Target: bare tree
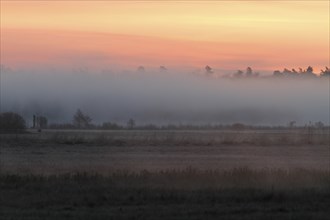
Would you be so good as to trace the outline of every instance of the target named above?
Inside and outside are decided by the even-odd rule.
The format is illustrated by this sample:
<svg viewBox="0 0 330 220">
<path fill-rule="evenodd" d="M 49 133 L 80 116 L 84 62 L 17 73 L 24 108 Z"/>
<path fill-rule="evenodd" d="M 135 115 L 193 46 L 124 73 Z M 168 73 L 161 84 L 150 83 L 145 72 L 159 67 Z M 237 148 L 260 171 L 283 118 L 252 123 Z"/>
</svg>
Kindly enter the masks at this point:
<svg viewBox="0 0 330 220">
<path fill-rule="evenodd" d="M 134 120 L 131 118 L 130 118 L 127 123 L 127 128 L 129 129 L 133 129 L 134 128 L 136 124 Z"/>
<path fill-rule="evenodd" d="M 76 128 L 81 128 L 85 129 L 90 127 L 91 126 L 91 122 L 92 120 L 89 116 L 85 114 L 79 109 L 78 109 L 73 117 L 73 123 Z"/>
<path fill-rule="evenodd" d="M 246 76 L 248 77 L 252 76 L 253 72 L 252 68 L 251 67 L 247 67 L 246 72 Z"/>
<path fill-rule="evenodd" d="M 145 70 L 144 66 L 139 66 L 137 69 L 137 71 L 143 73 L 141 72 L 145 72 Z"/>
<path fill-rule="evenodd" d="M 208 74 L 212 74 L 213 73 L 213 69 L 208 65 L 206 65 L 205 68 L 206 73 Z"/>
<path fill-rule="evenodd" d="M 38 118 L 39 122 L 39 127 L 42 128 L 46 128 L 48 123 L 48 122 L 47 118 L 43 116 L 39 116 Z"/>
<path fill-rule="evenodd" d="M 291 121 L 288 123 L 288 127 L 291 128 L 291 129 L 295 127 L 296 123 L 296 121 Z"/>
</svg>

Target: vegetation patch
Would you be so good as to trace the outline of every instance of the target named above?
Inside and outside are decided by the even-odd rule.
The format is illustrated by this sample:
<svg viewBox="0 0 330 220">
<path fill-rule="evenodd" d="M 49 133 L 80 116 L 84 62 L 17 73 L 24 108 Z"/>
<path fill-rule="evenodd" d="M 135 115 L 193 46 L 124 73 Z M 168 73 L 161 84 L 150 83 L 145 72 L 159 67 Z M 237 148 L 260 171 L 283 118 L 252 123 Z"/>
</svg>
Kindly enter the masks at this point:
<svg viewBox="0 0 330 220">
<path fill-rule="evenodd" d="M 60 175 L 16 175 L 0 174 L 0 205 L 2 209 L 1 219 L 174 219 L 263 219 L 267 218 L 296 219 L 325 219 L 329 216 L 330 190 L 329 173 L 306 170 L 297 170 L 290 172 L 279 170 L 270 170 L 256 171 L 245 168 L 239 168 L 222 172 L 216 171 L 200 171 L 190 168 L 184 170 L 170 170 L 152 173 L 147 171 L 136 173 L 125 171 L 117 171 L 106 176 L 88 173 L 79 173 Z"/>
</svg>

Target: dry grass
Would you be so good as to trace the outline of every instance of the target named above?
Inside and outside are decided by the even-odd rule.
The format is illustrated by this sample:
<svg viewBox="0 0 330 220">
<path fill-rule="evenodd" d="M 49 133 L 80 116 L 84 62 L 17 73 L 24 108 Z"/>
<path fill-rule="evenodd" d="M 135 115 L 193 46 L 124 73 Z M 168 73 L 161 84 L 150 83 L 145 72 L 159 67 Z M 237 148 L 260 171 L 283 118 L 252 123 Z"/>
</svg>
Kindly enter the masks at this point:
<svg viewBox="0 0 330 220">
<path fill-rule="evenodd" d="M 97 174 L 81 173 L 58 175 L 0 175 L 0 205 L 2 209 L 1 219 L 156 219 L 277 219 L 327 219 L 329 215 L 330 191 L 329 173 L 309 170 L 253 170 L 246 168 L 240 168 L 224 171 L 200 171 L 190 168 L 183 170 L 167 170 L 159 172 L 144 171 L 137 173 L 126 171 L 116 171 L 106 176 Z"/>
<path fill-rule="evenodd" d="M 1 134 L 0 163 L 0 203 L 1 211 L 0 220 L 4 219 L 55 219 L 190 219 L 327 219 L 330 215 L 330 174 L 325 160 L 329 144 L 329 132 L 325 130 L 315 130 L 311 133 L 303 130 L 277 131 L 254 131 L 247 131 L 73 131 L 48 131 L 30 134 Z M 263 167 L 271 162 L 274 168 L 266 168 L 252 169 L 253 164 Z M 148 169 L 133 169 L 143 162 Z M 117 169 L 120 164 L 129 165 L 130 169 Z M 191 163 L 198 165 L 184 169 L 180 167 Z M 59 172 L 59 168 L 68 168 L 68 172 Z M 84 169 L 94 167 L 99 172 Z M 244 160 L 250 167 L 242 167 Z M 79 168 L 74 173 L 70 166 Z M 158 165 L 161 169 L 151 169 Z M 52 168 L 56 172 L 49 172 Z"/>
<path fill-rule="evenodd" d="M 171 146 L 203 146 L 226 145 L 253 145 L 257 146 L 290 145 L 329 145 L 330 141 L 330 135 L 329 130 L 316 129 L 312 131 L 311 130 L 289 130 L 285 131 L 281 130 L 270 130 L 262 131 L 258 130 L 236 131 L 133 131 L 52 131 L 48 131 L 38 134 L 29 134 L 1 135 L 3 144 L 10 144 L 14 143 L 19 144 L 48 144 L 85 145 L 110 146 Z"/>
</svg>

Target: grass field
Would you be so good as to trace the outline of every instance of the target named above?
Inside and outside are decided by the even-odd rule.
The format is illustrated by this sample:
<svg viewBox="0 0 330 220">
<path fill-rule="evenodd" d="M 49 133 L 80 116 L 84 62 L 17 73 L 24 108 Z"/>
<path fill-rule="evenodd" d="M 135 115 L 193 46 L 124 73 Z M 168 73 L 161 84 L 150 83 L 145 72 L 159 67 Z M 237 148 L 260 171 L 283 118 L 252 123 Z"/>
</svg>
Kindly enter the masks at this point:
<svg viewBox="0 0 330 220">
<path fill-rule="evenodd" d="M 328 219 L 330 211 L 329 136 L 328 131 L 320 130 L 306 133 L 300 130 L 278 131 L 203 131 L 46 131 L 39 133 L 13 134 L 1 134 L 0 163 L 0 202 L 1 212 L 0 219 L 220 219 Z"/>
<path fill-rule="evenodd" d="M 255 171 L 243 168 L 230 170 L 223 172 L 199 172 L 193 169 L 178 171 L 155 172 L 151 173 L 146 171 L 138 173 L 120 172 L 119 171 L 107 176 L 82 173 L 52 176 L 38 175 L 4 175 L 0 176 L 1 192 L 0 203 L 2 212 L 0 219 L 220 219 L 328 219 L 330 212 L 329 208 L 330 198 L 329 173 L 316 171 L 298 170 L 288 172 L 281 170 L 273 170 Z"/>
</svg>

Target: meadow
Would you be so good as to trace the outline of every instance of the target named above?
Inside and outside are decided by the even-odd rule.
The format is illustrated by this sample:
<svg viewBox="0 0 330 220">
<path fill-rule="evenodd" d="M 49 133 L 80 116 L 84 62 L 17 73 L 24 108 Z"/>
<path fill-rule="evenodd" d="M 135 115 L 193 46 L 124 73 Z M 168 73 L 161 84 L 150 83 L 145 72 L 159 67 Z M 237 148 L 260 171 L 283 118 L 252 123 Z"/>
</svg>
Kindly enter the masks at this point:
<svg viewBox="0 0 330 220">
<path fill-rule="evenodd" d="M 330 213 L 329 206 L 330 202 L 329 143 L 329 130 L 323 129 L 306 130 L 302 129 L 274 130 L 128 130 L 110 131 L 88 130 L 44 130 L 40 133 L 32 130 L 18 134 L 1 134 L 0 163 L 0 202 L 1 212 L 0 219 L 220 219 L 327 219 Z"/>
</svg>

